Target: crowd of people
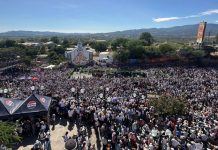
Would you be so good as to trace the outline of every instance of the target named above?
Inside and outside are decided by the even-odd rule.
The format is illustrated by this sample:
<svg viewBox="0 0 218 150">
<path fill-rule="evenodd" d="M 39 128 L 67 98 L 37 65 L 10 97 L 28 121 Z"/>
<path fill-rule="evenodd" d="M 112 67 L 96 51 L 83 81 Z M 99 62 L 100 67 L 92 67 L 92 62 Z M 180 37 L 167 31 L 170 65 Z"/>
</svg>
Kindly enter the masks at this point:
<svg viewBox="0 0 218 150">
<path fill-rule="evenodd" d="M 54 70 L 36 70 L 23 75 L 27 76 L 36 77 L 34 80 L 27 78 L 21 82 L 20 77 L 0 76 L 2 80 L 0 84 L 0 87 L 12 89 L 9 97 L 23 99 L 27 97 L 32 93 L 38 93 L 42 95 L 48 95 L 56 99 L 56 103 L 51 107 L 51 113 L 65 117 L 71 122 L 77 124 L 79 132 L 76 138 L 78 149 L 84 150 L 101 149 L 121 150 L 136 149 L 142 150 L 147 149 L 153 150 L 160 149 L 167 150 L 171 148 L 178 149 L 184 149 L 197 150 L 209 148 L 216 149 L 218 144 L 218 71 L 216 68 L 179 67 L 163 67 L 159 68 L 150 68 L 142 70 L 146 77 L 123 77 L 122 75 L 115 77 L 105 75 L 101 77 L 78 78 L 74 78 L 71 69 L 65 68 Z M 186 115 L 180 116 L 175 115 L 163 117 L 155 115 L 155 108 L 147 104 L 150 95 L 160 95 L 165 93 L 175 96 L 180 96 L 184 98 L 189 105 L 189 110 Z M 93 145 L 89 139 L 89 132 L 91 126 L 95 129 L 97 141 L 97 145 Z M 65 134 L 65 141 L 70 138 Z"/>
</svg>

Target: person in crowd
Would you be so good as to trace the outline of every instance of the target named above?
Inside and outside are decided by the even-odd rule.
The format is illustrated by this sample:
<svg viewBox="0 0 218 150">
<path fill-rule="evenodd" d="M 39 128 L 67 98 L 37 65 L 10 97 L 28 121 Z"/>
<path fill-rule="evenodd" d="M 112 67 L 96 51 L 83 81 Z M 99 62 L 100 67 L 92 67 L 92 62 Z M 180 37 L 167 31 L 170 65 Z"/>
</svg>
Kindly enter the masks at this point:
<svg viewBox="0 0 218 150">
<path fill-rule="evenodd" d="M 69 132 L 66 132 L 63 138 L 64 138 L 64 142 L 67 142 L 69 138 L 68 133 Z"/>
<path fill-rule="evenodd" d="M 33 150 L 42 150 L 43 148 L 43 147 L 42 143 L 38 140 L 37 139 L 33 147 Z"/>
<path fill-rule="evenodd" d="M 38 81 L 26 80 L 20 83 L 19 79 L 11 76 L 0 76 L 4 81 L 0 83 L 0 87 L 13 88 L 11 95 L 12 98 L 24 98 L 31 94 L 31 86 L 39 87 L 43 85 L 45 90 L 39 91 L 44 95 L 50 95 L 56 99 L 56 104 L 51 108 L 54 114 L 73 121 L 78 127 L 78 136 L 77 140 L 80 147 L 84 147 L 84 143 L 90 149 L 95 149 L 99 144 L 93 147 L 93 143 L 89 144 L 89 131 L 92 126 L 95 131 L 97 140 L 102 144 L 103 149 L 148 149 L 152 150 L 161 149 L 194 149 L 209 148 L 214 149 L 218 144 L 218 90 L 218 69 L 210 67 L 205 68 L 189 67 L 157 67 L 155 68 L 148 68 L 141 70 L 145 76 L 137 77 L 120 75 L 108 76 L 94 76 L 90 78 L 72 78 L 69 74 L 73 71 L 68 68 L 63 68 L 51 71 L 43 70 L 35 72 L 30 72 L 28 76 L 36 76 L 40 79 Z M 171 116 L 159 117 L 155 116 L 155 108 L 148 105 L 148 98 L 152 95 L 161 95 L 182 96 L 188 104 L 189 111 L 186 115 L 180 116 L 176 114 Z M 40 122 L 40 132 L 46 133 L 46 122 Z M 29 123 L 24 123 L 23 131 L 25 135 L 29 133 L 28 127 L 25 125 Z M 63 138 L 65 142 L 69 139 L 67 131 Z M 86 130 L 79 131 L 82 126 Z M 84 137 L 88 137 L 85 141 Z"/>
</svg>

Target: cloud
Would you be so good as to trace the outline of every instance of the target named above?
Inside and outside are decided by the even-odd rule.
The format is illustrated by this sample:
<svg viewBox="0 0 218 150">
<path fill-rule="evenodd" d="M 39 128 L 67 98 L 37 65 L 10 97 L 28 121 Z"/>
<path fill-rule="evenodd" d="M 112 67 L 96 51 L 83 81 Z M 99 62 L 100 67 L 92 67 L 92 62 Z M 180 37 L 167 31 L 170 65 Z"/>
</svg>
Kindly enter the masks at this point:
<svg viewBox="0 0 218 150">
<path fill-rule="evenodd" d="M 178 17 L 169 17 L 167 18 L 157 18 L 152 20 L 155 22 L 162 22 L 176 20 L 181 19 Z"/>
<path fill-rule="evenodd" d="M 192 15 L 181 17 L 172 17 L 158 18 L 153 19 L 153 21 L 159 23 L 160 22 L 164 22 L 176 20 L 184 19 L 195 18 L 208 15 L 218 14 L 218 9 L 213 9 L 211 10 L 205 11 L 200 13 L 196 15 Z"/>
<path fill-rule="evenodd" d="M 215 22 L 218 23 L 218 20 Z"/>
<path fill-rule="evenodd" d="M 214 10 L 210 10 L 200 13 L 202 16 L 216 14 L 218 14 L 218 9 L 212 9 Z"/>
</svg>

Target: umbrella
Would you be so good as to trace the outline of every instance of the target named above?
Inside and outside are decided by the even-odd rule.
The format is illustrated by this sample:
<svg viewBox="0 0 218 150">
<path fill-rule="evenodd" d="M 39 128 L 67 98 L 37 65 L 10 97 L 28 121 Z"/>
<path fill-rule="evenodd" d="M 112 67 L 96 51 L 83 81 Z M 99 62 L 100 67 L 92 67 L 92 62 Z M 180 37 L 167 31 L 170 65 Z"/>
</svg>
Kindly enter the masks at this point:
<svg viewBox="0 0 218 150">
<path fill-rule="evenodd" d="M 75 140 L 73 139 L 69 139 L 65 144 L 65 148 L 68 150 L 75 150 L 77 148 L 77 144 Z"/>
</svg>

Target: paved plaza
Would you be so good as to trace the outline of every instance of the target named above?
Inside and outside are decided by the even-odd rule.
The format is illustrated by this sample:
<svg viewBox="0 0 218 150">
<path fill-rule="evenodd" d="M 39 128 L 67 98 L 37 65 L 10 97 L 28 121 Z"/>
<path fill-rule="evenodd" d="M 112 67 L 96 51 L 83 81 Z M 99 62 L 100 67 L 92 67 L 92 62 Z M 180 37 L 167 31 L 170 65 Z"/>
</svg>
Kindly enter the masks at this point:
<svg viewBox="0 0 218 150">
<path fill-rule="evenodd" d="M 75 124 L 73 125 L 71 125 L 66 119 L 62 119 L 64 120 L 60 121 L 61 123 L 56 124 L 54 129 L 53 126 L 50 126 L 51 138 L 51 146 L 52 150 L 64 150 L 64 145 L 65 145 L 63 137 L 64 135 L 67 131 L 69 132 L 69 136 L 74 137 L 72 136 L 77 135 L 77 128 Z M 19 150 L 29 150 L 33 147 L 34 141 L 35 143 L 36 138 L 33 138 L 29 137 L 31 138 L 25 138 L 24 142 L 21 145 L 18 149 Z M 96 141 L 96 137 L 94 129 L 91 129 L 91 138 L 90 136 L 89 141 L 97 146 Z M 97 147 L 96 148 L 97 150 Z"/>
</svg>

